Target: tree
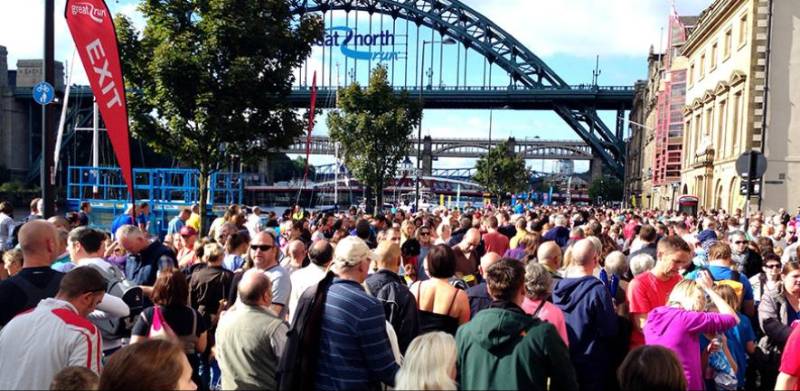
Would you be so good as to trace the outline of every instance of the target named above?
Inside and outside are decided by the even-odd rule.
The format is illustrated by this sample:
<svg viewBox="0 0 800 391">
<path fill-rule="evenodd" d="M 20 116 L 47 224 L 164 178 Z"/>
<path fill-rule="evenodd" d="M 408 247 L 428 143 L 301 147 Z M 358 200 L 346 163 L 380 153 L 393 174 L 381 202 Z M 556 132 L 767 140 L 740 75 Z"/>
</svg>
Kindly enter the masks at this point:
<svg viewBox="0 0 800 391">
<path fill-rule="evenodd" d="M 331 138 L 342 145 L 344 162 L 353 175 L 376 193 L 375 204 L 379 211 L 383 203 L 383 191 L 386 181 L 394 177 L 398 164 L 411 150 L 409 139 L 414 127 L 421 119 L 421 108 L 405 94 L 396 95 L 387 79 L 387 70 L 385 66 L 379 65 L 370 75 L 368 88 L 364 89 L 356 82 L 338 93 L 337 110 L 329 114 L 327 122 Z"/>
<path fill-rule="evenodd" d="M 594 179 L 591 184 L 588 190 L 588 194 L 592 202 L 596 203 L 604 201 L 621 201 L 623 194 L 623 184 L 619 179 L 613 176 L 603 176 Z"/>
<path fill-rule="evenodd" d="M 294 80 L 293 71 L 310 55 L 312 42 L 323 37 L 323 24 L 319 16 L 292 17 L 286 0 L 144 0 L 139 7 L 147 23 L 141 35 L 124 16 L 118 14 L 116 23 L 133 132 L 158 152 L 168 154 L 199 169 L 198 178 L 201 214 L 205 215 L 208 178 L 219 162 L 226 161 L 226 157 L 237 156 L 246 164 L 254 163 L 269 151 L 288 146 L 303 130 L 305 122 L 299 114 L 289 106 L 287 98 Z"/>
<path fill-rule="evenodd" d="M 510 152 L 507 142 L 502 142 L 476 161 L 476 169 L 475 180 L 485 188 L 486 190 L 500 198 L 508 193 L 519 193 L 527 190 L 529 185 L 529 177 L 523 157 Z"/>
</svg>

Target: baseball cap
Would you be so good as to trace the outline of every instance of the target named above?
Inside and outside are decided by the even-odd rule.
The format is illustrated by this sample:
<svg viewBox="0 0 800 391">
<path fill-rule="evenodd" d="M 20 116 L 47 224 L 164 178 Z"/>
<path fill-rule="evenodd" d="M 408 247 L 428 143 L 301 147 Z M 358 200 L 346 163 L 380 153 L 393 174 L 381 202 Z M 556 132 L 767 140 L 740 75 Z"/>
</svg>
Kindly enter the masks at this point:
<svg viewBox="0 0 800 391">
<path fill-rule="evenodd" d="M 180 230 L 180 232 L 179 232 L 181 236 L 192 236 L 197 235 L 197 232 L 193 227 L 189 226 L 183 226 Z"/>
</svg>

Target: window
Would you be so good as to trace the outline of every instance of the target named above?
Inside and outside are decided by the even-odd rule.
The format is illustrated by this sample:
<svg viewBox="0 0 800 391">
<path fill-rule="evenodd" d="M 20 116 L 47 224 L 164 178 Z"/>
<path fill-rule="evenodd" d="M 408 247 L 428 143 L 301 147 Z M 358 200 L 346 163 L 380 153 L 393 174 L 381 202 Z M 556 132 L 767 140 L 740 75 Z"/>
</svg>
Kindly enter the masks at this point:
<svg viewBox="0 0 800 391">
<path fill-rule="evenodd" d="M 717 64 L 718 44 L 716 41 L 712 46 L 710 56 L 710 68 L 711 70 L 715 69 Z"/>
<path fill-rule="evenodd" d="M 732 36 L 732 29 L 730 26 L 725 32 L 724 36 L 724 40 L 723 45 L 724 43 L 723 52 L 723 58 L 726 59 L 730 57 L 730 53 Z"/>
<path fill-rule="evenodd" d="M 732 152 L 735 154 L 739 152 L 739 145 L 740 133 L 739 135 L 741 113 L 742 107 L 741 108 L 742 100 L 742 92 L 737 92 L 734 96 L 733 116 L 730 127 L 731 129 L 731 138 L 727 142 L 732 144 Z"/>
<path fill-rule="evenodd" d="M 720 158 L 723 157 L 728 156 L 727 147 L 730 144 L 726 142 L 726 134 L 727 126 L 726 122 L 727 108 L 727 102 L 723 99 L 719 104 L 718 110 L 717 127 L 717 141 L 715 147 L 716 151 L 716 156 Z"/>
<path fill-rule="evenodd" d="M 688 76 L 688 83 L 690 86 L 693 85 L 695 69 L 695 64 L 693 63 L 691 64 L 690 64 Z"/>
<path fill-rule="evenodd" d="M 705 74 L 705 62 L 706 56 L 704 52 L 700 57 L 699 64 L 699 75 L 698 80 L 702 80 Z"/>
<path fill-rule="evenodd" d="M 740 17 L 739 28 L 739 47 L 742 47 L 746 43 L 748 30 L 748 17 L 747 12 Z"/>
</svg>

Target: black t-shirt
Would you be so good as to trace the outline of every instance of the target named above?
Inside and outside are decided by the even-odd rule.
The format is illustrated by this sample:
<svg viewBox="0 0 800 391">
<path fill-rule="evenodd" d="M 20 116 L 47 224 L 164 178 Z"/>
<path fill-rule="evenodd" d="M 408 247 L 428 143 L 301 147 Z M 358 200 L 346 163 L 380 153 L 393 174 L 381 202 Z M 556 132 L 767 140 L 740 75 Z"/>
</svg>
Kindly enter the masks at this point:
<svg viewBox="0 0 800 391">
<path fill-rule="evenodd" d="M 192 334 L 193 316 L 192 312 L 197 312 L 189 306 L 173 306 L 171 307 L 160 307 L 161 313 L 172 330 L 177 336 L 183 336 Z M 132 335 L 143 336 L 148 336 L 153 319 L 154 307 L 148 307 L 143 312 L 146 322 L 140 314 L 137 319 L 132 330 Z M 204 332 L 208 330 L 208 325 L 200 314 L 196 314 L 197 321 L 195 335 L 199 336 Z"/>
<path fill-rule="evenodd" d="M 190 298 L 191 306 L 207 317 L 216 314 L 219 308 L 220 300 L 228 299 L 234 276 L 232 272 L 219 266 L 209 266 L 193 273 L 190 282 Z"/>
<path fill-rule="evenodd" d="M 0 282 L 0 327 L 6 325 L 12 318 L 18 314 L 36 306 L 40 300 L 53 297 L 57 294 L 61 279 L 65 274 L 54 270 L 49 267 L 34 267 L 32 268 L 24 268 L 16 275 L 4 281 Z M 23 279 L 39 291 L 36 297 L 29 298 L 25 291 L 13 281 Z M 27 305 L 32 302 L 34 305 Z"/>
</svg>

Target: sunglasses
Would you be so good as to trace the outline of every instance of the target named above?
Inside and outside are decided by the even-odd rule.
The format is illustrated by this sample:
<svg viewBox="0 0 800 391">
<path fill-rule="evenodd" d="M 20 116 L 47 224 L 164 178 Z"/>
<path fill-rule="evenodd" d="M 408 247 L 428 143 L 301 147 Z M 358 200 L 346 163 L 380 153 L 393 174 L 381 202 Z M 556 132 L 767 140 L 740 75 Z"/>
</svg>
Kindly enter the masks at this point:
<svg viewBox="0 0 800 391">
<path fill-rule="evenodd" d="M 425 236 L 431 235 L 430 234 L 430 232 L 420 232 L 420 235 Z"/>
<path fill-rule="evenodd" d="M 773 264 L 769 265 L 769 264 L 764 266 L 769 269 L 776 269 L 781 267 L 781 265 L 779 264 Z"/>
<path fill-rule="evenodd" d="M 748 242 L 746 241 L 736 241 L 733 243 L 738 244 L 745 244 Z"/>
<path fill-rule="evenodd" d="M 268 251 L 275 247 L 272 245 L 250 245 L 250 249 L 253 250 L 260 250 L 264 252 Z"/>
</svg>

